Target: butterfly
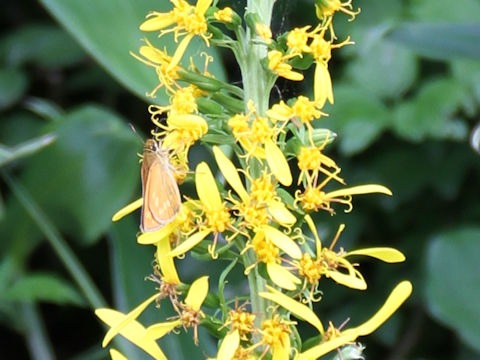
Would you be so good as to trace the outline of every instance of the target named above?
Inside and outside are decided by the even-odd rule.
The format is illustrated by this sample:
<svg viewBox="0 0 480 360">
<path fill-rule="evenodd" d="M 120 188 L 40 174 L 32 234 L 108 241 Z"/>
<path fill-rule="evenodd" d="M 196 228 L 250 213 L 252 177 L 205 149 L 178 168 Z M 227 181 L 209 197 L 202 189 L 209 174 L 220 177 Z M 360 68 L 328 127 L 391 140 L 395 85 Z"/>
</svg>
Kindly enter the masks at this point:
<svg viewBox="0 0 480 360">
<path fill-rule="evenodd" d="M 143 150 L 143 158 L 141 171 L 143 202 L 140 227 L 142 232 L 150 232 L 158 230 L 167 224 L 173 221 L 180 210 L 181 206 L 181 198 L 177 182 L 174 176 L 172 166 L 169 161 L 168 151 L 161 148 L 159 143 L 153 139 L 148 139 L 145 143 Z"/>
</svg>

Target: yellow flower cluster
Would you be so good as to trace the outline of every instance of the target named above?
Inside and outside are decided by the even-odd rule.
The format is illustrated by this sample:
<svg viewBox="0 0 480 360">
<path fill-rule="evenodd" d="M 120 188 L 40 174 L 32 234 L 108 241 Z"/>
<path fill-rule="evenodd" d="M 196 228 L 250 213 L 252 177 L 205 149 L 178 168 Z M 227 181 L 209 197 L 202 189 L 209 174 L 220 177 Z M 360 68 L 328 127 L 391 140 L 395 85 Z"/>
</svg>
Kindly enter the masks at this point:
<svg viewBox="0 0 480 360">
<path fill-rule="evenodd" d="M 348 251 L 336 245 L 346 226 L 342 223 L 329 246 L 322 243 L 310 213 L 324 211 L 333 216 L 336 202 L 345 205 L 345 212 L 352 211 L 352 196 L 372 193 L 393 194 L 385 186 L 374 184 L 345 187 L 340 166 L 324 152 L 336 135 L 329 131 L 316 128 L 316 120 L 328 115 L 322 110 L 327 100 L 333 104 L 333 92 L 328 66 L 332 50 L 351 43 L 349 38 L 337 44 L 332 24 L 334 13 L 340 11 L 354 18 L 358 11 L 354 11 L 350 1 L 316 0 L 315 7 L 320 24 L 296 28 L 276 38 L 263 20 L 271 15 L 263 13 L 250 1 L 244 18 L 245 28 L 239 15 L 230 8 L 219 9 L 212 5 L 212 0 L 199 0 L 194 7 L 184 0 L 171 0 L 174 9 L 166 13 L 152 12 L 139 28 L 144 31 L 160 31 L 160 37 L 170 32 L 179 43 L 173 56 L 147 42 L 135 57 L 155 69 L 159 83 L 152 96 L 163 86 L 170 97 L 169 105 L 149 107 L 152 122 L 159 130 L 152 133 L 170 155 L 170 164 L 179 183 L 189 180 L 188 151 L 197 140 L 209 145 L 219 172 L 217 179 L 208 163 L 203 161 L 195 166 L 193 178 L 197 197 L 185 197 L 177 215 L 158 230 L 139 233 L 137 243 L 156 246 L 154 274 L 148 277 L 159 286 L 152 296 L 127 314 L 111 309 L 97 309 L 96 315 L 110 327 L 103 342 L 104 347 L 117 335 L 121 334 L 156 359 L 167 359 L 156 340 L 179 328 L 192 329 L 194 342 L 198 343 L 197 327 L 207 325 L 218 333 L 219 347 L 215 360 L 237 360 L 271 358 L 275 360 L 303 360 L 316 359 L 333 350 L 352 343 L 359 337 L 372 333 L 396 311 L 412 292 L 412 285 L 407 280 L 398 284 L 380 309 L 366 323 L 345 329 L 330 322 L 327 330 L 312 308 L 327 295 L 322 292 L 323 278 L 355 290 L 367 290 L 367 284 L 352 257 L 365 256 L 389 263 L 403 262 L 405 258 L 399 250 L 386 247 L 366 248 Z M 207 70 L 199 72 L 191 59 L 189 68 L 181 67 L 180 62 L 189 43 L 197 35 L 208 45 L 222 46 L 233 50 L 243 74 L 244 90 L 214 78 Z M 209 276 L 200 276 L 187 288 L 175 270 L 187 253 L 192 251 L 208 261 L 225 261 L 229 264 L 222 275 L 214 308 L 222 311 L 209 311 L 205 303 L 209 291 Z M 257 85 L 269 92 L 278 76 L 294 81 L 303 81 L 303 73 L 294 69 L 299 58 L 315 65 L 313 100 L 303 95 L 267 106 L 270 93 L 253 92 Z M 237 264 L 242 266 L 250 287 L 249 302 L 238 305 L 238 298 L 225 300 L 223 292 L 229 271 Z M 145 327 L 136 319 L 154 301 L 169 301 L 176 313 L 174 318 Z M 303 348 L 298 338 L 297 322 L 293 317 L 314 327 L 319 335 L 310 348 Z M 143 202 L 141 198 L 114 214 L 114 222 L 142 206 Z M 110 352 L 113 359 L 125 358 L 116 349 Z M 337 190 L 326 191 L 325 186 L 336 183 Z"/>
</svg>

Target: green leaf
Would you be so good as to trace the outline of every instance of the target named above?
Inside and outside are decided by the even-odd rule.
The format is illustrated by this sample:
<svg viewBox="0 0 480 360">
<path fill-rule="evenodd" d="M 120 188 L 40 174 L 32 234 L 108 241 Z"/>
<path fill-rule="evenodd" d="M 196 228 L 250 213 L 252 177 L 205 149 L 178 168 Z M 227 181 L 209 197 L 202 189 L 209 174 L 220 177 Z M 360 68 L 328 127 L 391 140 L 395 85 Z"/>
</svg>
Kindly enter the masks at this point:
<svg viewBox="0 0 480 360">
<path fill-rule="evenodd" d="M 85 57 L 85 53 L 71 39 L 65 31 L 54 25 L 40 24 L 29 24 L 14 31 L 7 35 L 0 44 L 0 54 L 7 64 L 16 66 L 31 62 L 44 67 L 61 67 L 70 66 L 82 61 Z"/>
<path fill-rule="evenodd" d="M 478 23 L 478 19 L 480 18 L 480 2 L 477 0 L 456 0 L 453 4 L 451 0 L 413 0 L 409 5 L 410 18 L 422 21 L 441 22 L 459 22 Z"/>
<path fill-rule="evenodd" d="M 418 69 L 417 58 L 410 50 L 384 39 L 380 39 L 362 52 L 359 57 L 350 62 L 347 68 L 347 76 L 360 87 L 372 92 L 379 98 L 384 98 L 397 99 L 411 87 L 418 75 Z"/>
<path fill-rule="evenodd" d="M 106 70 L 123 85 L 139 96 L 151 102 L 152 98 L 147 98 L 145 94 L 154 88 L 159 83 L 154 69 L 143 64 L 129 54 L 130 50 L 138 54 L 138 49 L 142 44 L 141 39 L 147 35 L 139 30 L 139 26 L 149 11 L 171 11 L 171 3 L 166 1 L 144 0 L 104 0 L 100 1 L 92 0 L 79 1 L 75 0 L 39 0 L 47 9 Z M 153 44 L 160 48 L 166 47 L 171 55 L 176 47 L 172 36 L 165 36 L 160 39 L 155 39 L 155 35 L 151 34 Z M 205 45 L 200 41 L 192 41 L 181 63 L 188 64 L 189 56 L 205 51 Z M 208 69 L 220 79 L 224 78 L 219 58 L 214 50 L 209 47 L 208 51 L 216 60 Z M 160 91 L 155 102 L 167 101 L 167 97 Z M 201 64 L 196 65 L 203 68 L 203 59 Z"/>
<path fill-rule="evenodd" d="M 27 90 L 28 80 L 26 76 L 23 71 L 17 69 L 11 68 L 2 68 L 0 71 L 0 110 L 3 110 L 9 107 L 19 101 Z"/>
<path fill-rule="evenodd" d="M 464 121 L 454 118 L 454 114 L 461 108 L 465 98 L 469 97 L 467 90 L 461 83 L 453 79 L 447 78 L 441 78 L 426 83 L 420 88 L 416 97 L 408 101 L 401 103 L 394 111 L 392 119 L 392 123 L 394 131 L 403 138 L 414 141 L 421 141 L 427 137 L 436 138 L 448 138 L 458 140 L 463 140 L 467 136 L 468 130 Z"/>
<path fill-rule="evenodd" d="M 480 59 L 480 48 L 478 45 L 480 42 L 480 24 L 453 24 L 447 23 L 443 24 L 427 23 L 406 23 L 399 26 L 389 34 L 389 39 L 400 43 L 407 47 L 411 50 L 424 57 L 441 60 L 449 60 L 459 58 L 465 58 Z"/>
<path fill-rule="evenodd" d="M 23 104 L 26 109 L 32 112 L 43 119 L 54 120 L 58 118 L 63 115 L 63 110 L 54 102 L 47 99 L 36 97 L 28 97 Z"/>
<path fill-rule="evenodd" d="M 465 226 L 441 233 L 430 241 L 427 253 L 426 284 L 426 299 L 430 312 L 439 320 L 448 326 L 455 329 L 463 341 L 479 351 L 480 347 L 480 328 L 479 324 L 480 314 L 480 309 L 477 301 L 480 297 L 480 274 L 478 270 L 478 255 L 480 251 L 480 227 L 469 227 Z"/>
<path fill-rule="evenodd" d="M 0 167 L 1 167 L 8 163 L 23 157 L 30 155 L 51 144 L 55 140 L 55 136 L 52 134 L 47 134 L 42 136 L 28 141 L 20 144 L 12 148 L 8 148 L 0 144 Z"/>
<path fill-rule="evenodd" d="M 138 191 L 139 171 L 137 152 L 141 145 L 133 132 L 118 115 L 96 106 L 83 106 L 67 114 L 56 122 L 47 124 L 43 131 L 55 133 L 57 139 L 53 144 L 27 160 L 20 181 L 59 230 L 82 242 L 93 243 L 111 224 L 111 217 L 113 213 L 132 199 L 134 190 Z M 11 204 L 12 208 L 7 213 L 12 212 L 12 222 L 5 223 L 2 229 L 12 242 L 17 241 L 16 246 L 32 246 L 30 237 L 33 233 L 24 233 L 30 220 L 14 210 L 15 206 Z"/>
<path fill-rule="evenodd" d="M 41 301 L 49 302 L 62 305 L 69 304 L 84 306 L 85 303 L 81 295 L 68 283 L 64 280 L 53 274 L 39 273 L 22 276 L 19 280 L 14 283 L 13 286 L 6 290 L 4 294 L 5 298 L 12 301 L 30 302 Z"/>
<path fill-rule="evenodd" d="M 341 85 L 336 87 L 334 91 L 335 99 L 335 105 L 327 107 L 327 111 L 330 115 L 320 120 L 323 126 L 339 134 L 338 138 L 341 152 L 346 155 L 352 155 L 363 151 L 376 140 L 388 124 L 388 113 L 384 105 L 371 93 L 357 87 Z"/>
</svg>

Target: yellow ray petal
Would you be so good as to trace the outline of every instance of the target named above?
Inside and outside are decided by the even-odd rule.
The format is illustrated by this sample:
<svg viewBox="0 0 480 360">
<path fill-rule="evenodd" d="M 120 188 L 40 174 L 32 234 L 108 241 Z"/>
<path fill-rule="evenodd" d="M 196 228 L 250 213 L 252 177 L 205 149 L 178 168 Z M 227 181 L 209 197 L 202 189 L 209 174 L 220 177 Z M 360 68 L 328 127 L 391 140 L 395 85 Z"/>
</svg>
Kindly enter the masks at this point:
<svg viewBox="0 0 480 360">
<path fill-rule="evenodd" d="M 146 330 L 138 321 L 134 320 L 126 325 L 120 332 L 120 334 L 152 356 L 154 359 L 161 360 L 168 360 L 164 354 L 156 342 L 145 338 Z M 109 326 L 113 326 L 116 324 L 121 322 L 127 315 L 112 309 L 98 309 L 94 312 L 99 318 Z"/>
<path fill-rule="evenodd" d="M 285 268 L 279 264 L 275 263 L 267 263 L 266 268 L 267 266 L 267 272 L 269 275 L 271 280 L 278 286 L 284 289 L 292 291 L 296 289 L 297 285 L 301 284 L 301 280 L 298 278 Z"/>
<path fill-rule="evenodd" d="M 238 347 L 240 343 L 240 338 L 238 330 L 236 330 L 226 335 L 221 344 L 218 352 L 216 360 L 232 360 Z"/>
<path fill-rule="evenodd" d="M 199 115 L 191 114 L 177 114 L 169 116 L 168 121 L 168 125 L 173 128 L 183 129 L 190 130 L 204 134 L 208 131 L 208 125 L 205 119 Z"/>
<path fill-rule="evenodd" d="M 155 300 L 158 296 L 158 294 L 155 294 L 143 302 L 127 314 L 120 322 L 113 325 L 111 327 L 106 334 L 104 338 L 102 343 L 102 347 L 106 347 L 111 340 L 112 340 L 114 336 L 121 332 L 124 327 L 134 320 L 144 311 L 147 306 Z"/>
<path fill-rule="evenodd" d="M 145 245 L 154 244 L 166 237 L 170 237 L 168 236 L 177 228 L 178 224 L 174 221 L 172 221 L 164 226 L 160 229 L 156 231 L 152 232 L 148 232 L 140 234 L 137 238 L 137 242 L 140 244 Z"/>
<path fill-rule="evenodd" d="M 385 322 L 403 303 L 411 294 L 413 289 L 412 284 L 408 281 L 402 281 L 397 285 L 391 293 L 382 307 L 367 321 L 361 325 L 357 327 L 352 329 L 358 332 L 359 336 L 367 335 L 373 332 Z"/>
<path fill-rule="evenodd" d="M 392 193 L 389 189 L 384 186 L 375 184 L 369 184 L 367 185 L 363 185 L 345 188 L 338 190 L 333 191 L 325 194 L 325 198 L 328 199 L 335 198 L 343 196 L 354 195 L 374 193 L 382 193 L 388 195 L 392 195 Z"/>
<path fill-rule="evenodd" d="M 279 230 L 268 225 L 263 225 L 261 227 L 267 239 L 276 245 L 280 249 L 294 259 L 299 259 L 303 256 L 301 250 L 297 244 L 288 236 Z"/>
<path fill-rule="evenodd" d="M 314 75 L 314 99 L 318 104 L 321 109 L 323 107 L 327 99 L 332 105 L 334 102 L 332 84 L 327 64 L 321 62 L 317 62 Z"/>
<path fill-rule="evenodd" d="M 195 233 L 169 253 L 169 256 L 174 257 L 176 257 L 186 253 L 187 252 L 198 244 L 207 236 L 211 233 L 211 231 L 207 229 L 208 230 L 203 230 Z"/>
<path fill-rule="evenodd" d="M 340 284 L 354 289 L 363 290 L 367 289 L 367 285 L 364 279 L 352 275 L 346 274 L 336 271 L 328 271 L 327 276 L 331 278 L 336 282 Z"/>
<path fill-rule="evenodd" d="M 196 5 L 195 8 L 195 12 L 198 14 L 205 14 L 205 13 L 210 6 L 213 0 L 198 0 Z"/>
<path fill-rule="evenodd" d="M 297 220 L 295 216 L 290 212 L 282 202 L 276 200 L 268 202 L 268 211 L 275 221 L 283 226 L 287 227 L 293 225 Z"/>
<path fill-rule="evenodd" d="M 405 261 L 405 255 L 398 250 L 393 248 L 385 247 L 378 247 L 372 248 L 360 249 L 348 252 L 345 256 L 357 255 L 361 255 L 373 257 L 388 263 L 394 263 L 401 262 Z"/>
<path fill-rule="evenodd" d="M 324 329 L 322 324 L 320 320 L 314 312 L 307 306 L 299 302 L 294 300 L 290 297 L 271 287 L 267 285 L 269 292 L 261 292 L 258 294 L 262 297 L 272 301 L 276 303 L 289 311 L 298 318 L 303 320 L 309 323 L 318 329 L 318 330 L 322 336 L 324 333 Z"/>
<path fill-rule="evenodd" d="M 180 284 L 180 280 L 176 269 L 173 257 L 169 255 L 171 248 L 170 241 L 169 237 L 165 237 L 157 243 L 156 258 L 162 274 L 162 279 L 166 282 L 170 284 Z"/>
<path fill-rule="evenodd" d="M 286 186 L 290 186 L 292 182 L 292 177 L 290 169 L 287 161 L 283 153 L 277 145 L 269 138 L 265 143 L 265 149 L 267 162 L 272 172 L 280 183 Z"/>
<path fill-rule="evenodd" d="M 141 207 L 143 204 L 143 198 L 140 198 L 127 205 L 115 213 L 112 218 L 112 221 L 117 221 L 134 211 Z"/>
<path fill-rule="evenodd" d="M 155 341 L 156 340 L 161 338 L 165 335 L 172 331 L 175 327 L 180 326 L 183 322 L 179 319 L 176 320 L 167 322 L 153 324 L 147 328 L 144 337 L 146 339 Z"/>
<path fill-rule="evenodd" d="M 196 185 L 197 193 L 200 199 L 204 206 L 210 209 L 218 209 L 222 207 L 221 199 L 216 183 L 212 173 L 209 167 L 206 162 L 202 162 L 197 165 L 195 173 L 195 181 Z"/>
<path fill-rule="evenodd" d="M 244 187 L 237 170 L 234 164 L 230 160 L 222 151 L 218 146 L 214 146 L 213 149 L 215 159 L 220 170 L 228 183 L 235 191 L 239 196 L 243 202 L 248 202 L 249 196 L 245 188 Z"/>
<path fill-rule="evenodd" d="M 293 360 L 315 360 L 331 351 L 336 349 L 346 344 L 354 341 L 358 336 L 352 331 L 347 330 L 343 332 L 342 331 L 341 335 L 330 340 L 315 346 L 302 353 L 298 354 Z"/>
<path fill-rule="evenodd" d="M 142 23 L 139 28 L 142 31 L 155 31 L 163 29 L 173 24 L 174 24 L 174 18 L 168 13 L 157 13 L 157 15 L 151 17 Z"/>
<path fill-rule="evenodd" d="M 123 354 L 116 350 L 116 349 L 113 348 L 109 350 L 110 355 L 112 360 L 128 360 L 128 358 L 123 355 Z"/>
<path fill-rule="evenodd" d="M 191 286 L 185 299 L 185 303 L 195 310 L 198 311 L 203 303 L 208 293 L 208 287 L 209 289 L 208 280 L 209 276 L 203 276 L 194 281 Z"/>
<path fill-rule="evenodd" d="M 182 40 L 179 45 L 178 45 L 174 54 L 171 61 L 166 70 L 167 73 L 174 69 L 177 66 L 181 59 L 187 47 L 194 36 L 194 34 L 192 33 L 188 33 Z"/>
</svg>

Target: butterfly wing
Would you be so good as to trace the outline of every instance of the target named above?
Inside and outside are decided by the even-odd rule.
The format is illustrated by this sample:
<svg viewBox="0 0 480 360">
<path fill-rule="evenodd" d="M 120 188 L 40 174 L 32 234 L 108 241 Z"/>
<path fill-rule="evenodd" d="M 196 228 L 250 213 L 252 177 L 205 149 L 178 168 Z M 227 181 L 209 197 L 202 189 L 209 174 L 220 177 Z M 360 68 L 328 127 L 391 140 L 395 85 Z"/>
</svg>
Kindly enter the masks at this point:
<svg viewBox="0 0 480 360">
<path fill-rule="evenodd" d="M 142 169 L 143 195 L 144 203 L 143 202 L 141 221 L 141 229 L 144 233 L 158 230 L 165 225 L 172 221 L 180 210 L 181 203 L 181 199 L 177 183 L 168 165 L 167 160 L 162 155 L 156 154 L 151 154 L 156 157 L 155 161 L 148 161 L 143 164 Z"/>
</svg>

